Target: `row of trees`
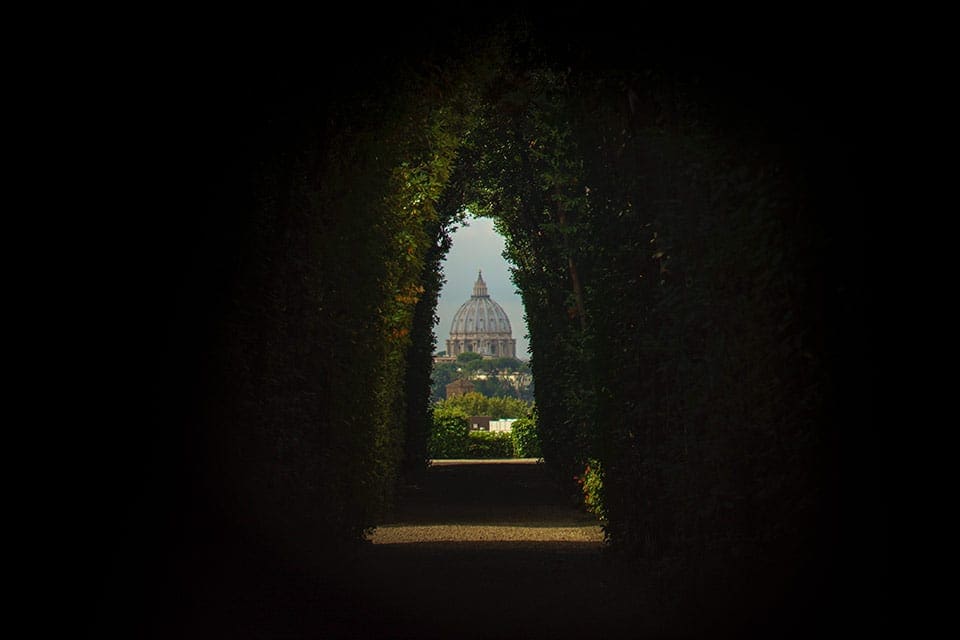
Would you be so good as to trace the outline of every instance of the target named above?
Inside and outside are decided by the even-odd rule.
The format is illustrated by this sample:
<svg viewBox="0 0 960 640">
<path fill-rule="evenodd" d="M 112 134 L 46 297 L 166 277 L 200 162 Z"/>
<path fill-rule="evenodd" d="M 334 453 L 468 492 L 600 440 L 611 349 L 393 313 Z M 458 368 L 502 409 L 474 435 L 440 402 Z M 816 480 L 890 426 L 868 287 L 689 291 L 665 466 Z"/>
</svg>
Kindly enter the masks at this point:
<svg viewBox="0 0 960 640">
<path fill-rule="evenodd" d="M 438 401 L 434 404 L 434 408 L 455 408 L 463 411 L 469 416 L 487 416 L 497 419 L 504 419 L 532 417 L 536 411 L 532 402 L 504 396 L 486 396 L 477 392 L 472 392 Z"/>
<path fill-rule="evenodd" d="M 435 402 L 445 398 L 446 385 L 460 378 L 469 380 L 477 392 L 488 397 L 510 397 L 532 402 L 534 395 L 534 387 L 529 363 L 510 357 L 485 359 L 478 354 L 468 352 L 458 355 L 456 362 L 440 362 L 434 364 L 431 381 L 431 400 Z"/>
</svg>

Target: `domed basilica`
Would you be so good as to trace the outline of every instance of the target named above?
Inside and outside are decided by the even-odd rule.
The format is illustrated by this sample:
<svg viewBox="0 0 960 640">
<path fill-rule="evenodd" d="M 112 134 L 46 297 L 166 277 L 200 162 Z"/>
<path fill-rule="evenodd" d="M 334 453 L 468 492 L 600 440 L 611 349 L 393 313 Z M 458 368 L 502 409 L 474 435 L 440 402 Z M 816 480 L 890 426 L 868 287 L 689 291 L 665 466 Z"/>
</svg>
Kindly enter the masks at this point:
<svg viewBox="0 0 960 640">
<path fill-rule="evenodd" d="M 481 271 L 474 286 L 471 298 L 460 307 L 453 318 L 446 352 L 448 357 L 455 356 L 465 352 L 473 352 L 488 357 L 516 357 L 516 342 L 513 338 L 509 319 L 502 307 L 489 296 Z"/>
</svg>

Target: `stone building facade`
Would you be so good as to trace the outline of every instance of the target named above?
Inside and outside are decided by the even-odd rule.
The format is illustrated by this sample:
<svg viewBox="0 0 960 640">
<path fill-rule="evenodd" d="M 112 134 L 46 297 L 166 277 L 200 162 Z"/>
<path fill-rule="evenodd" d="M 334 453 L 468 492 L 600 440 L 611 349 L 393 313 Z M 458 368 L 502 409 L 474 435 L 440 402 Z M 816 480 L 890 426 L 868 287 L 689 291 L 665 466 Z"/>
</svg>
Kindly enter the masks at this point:
<svg viewBox="0 0 960 640">
<path fill-rule="evenodd" d="M 454 316 L 447 345 L 446 353 L 450 358 L 466 352 L 473 352 L 486 357 L 516 357 L 516 341 L 512 337 L 512 331 L 509 319 L 502 307 L 489 296 L 481 271 L 474 286 L 471 298 L 463 304 Z"/>
<path fill-rule="evenodd" d="M 445 394 L 447 399 L 467 394 L 475 391 L 475 388 L 473 384 L 467 380 L 460 378 L 446 385 L 445 390 Z"/>
</svg>

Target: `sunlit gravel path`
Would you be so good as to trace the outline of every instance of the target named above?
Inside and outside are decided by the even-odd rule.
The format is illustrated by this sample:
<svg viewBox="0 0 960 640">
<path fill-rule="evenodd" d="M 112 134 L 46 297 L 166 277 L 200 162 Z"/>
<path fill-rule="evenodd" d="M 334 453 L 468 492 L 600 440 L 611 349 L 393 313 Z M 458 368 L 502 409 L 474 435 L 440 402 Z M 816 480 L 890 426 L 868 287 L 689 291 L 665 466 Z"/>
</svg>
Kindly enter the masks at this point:
<svg viewBox="0 0 960 640">
<path fill-rule="evenodd" d="M 398 511 L 389 522 L 377 528 L 369 538 L 375 545 L 450 542 L 578 542 L 598 550 L 603 540 L 602 530 L 594 518 L 558 494 L 557 488 L 545 475 L 535 459 L 482 461 L 470 460 L 435 461 L 423 484 L 405 487 Z"/>
<path fill-rule="evenodd" d="M 436 461 L 420 484 L 404 487 L 397 511 L 370 535 L 361 563 L 365 595 L 375 603 L 376 620 L 359 632 L 382 637 L 471 638 L 574 638 L 634 636 L 643 629 L 643 616 L 637 595 L 626 589 L 603 553 L 603 533 L 596 518 L 579 507 L 575 496 L 564 494 L 536 460 L 505 460 L 497 461 Z"/>
</svg>

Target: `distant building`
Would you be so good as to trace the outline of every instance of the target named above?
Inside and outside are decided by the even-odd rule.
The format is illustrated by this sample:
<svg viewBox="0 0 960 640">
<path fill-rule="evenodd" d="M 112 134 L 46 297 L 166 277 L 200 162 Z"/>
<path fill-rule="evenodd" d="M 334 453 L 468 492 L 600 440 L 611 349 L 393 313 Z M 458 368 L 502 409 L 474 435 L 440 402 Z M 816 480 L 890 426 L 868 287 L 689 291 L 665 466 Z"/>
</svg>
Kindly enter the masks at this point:
<svg viewBox="0 0 960 640">
<path fill-rule="evenodd" d="M 516 357 L 516 342 L 513 338 L 509 319 L 502 307 L 489 296 L 481 271 L 474 286 L 471 298 L 461 306 L 454 316 L 447 345 L 446 358 L 456 358 L 460 353 L 471 352 L 476 353 L 488 358 L 501 357 Z"/>
<path fill-rule="evenodd" d="M 516 419 L 510 419 L 494 420 L 489 416 L 471 416 L 469 420 L 470 422 L 470 429 L 475 431 L 504 432 L 508 433 L 512 431 L 512 426 Z"/>
<path fill-rule="evenodd" d="M 476 431 L 489 431 L 492 418 L 489 416 L 470 416 L 470 429 Z"/>
<path fill-rule="evenodd" d="M 446 385 L 445 390 L 447 400 L 448 399 L 476 391 L 474 385 L 466 379 L 458 379 Z"/>
</svg>

